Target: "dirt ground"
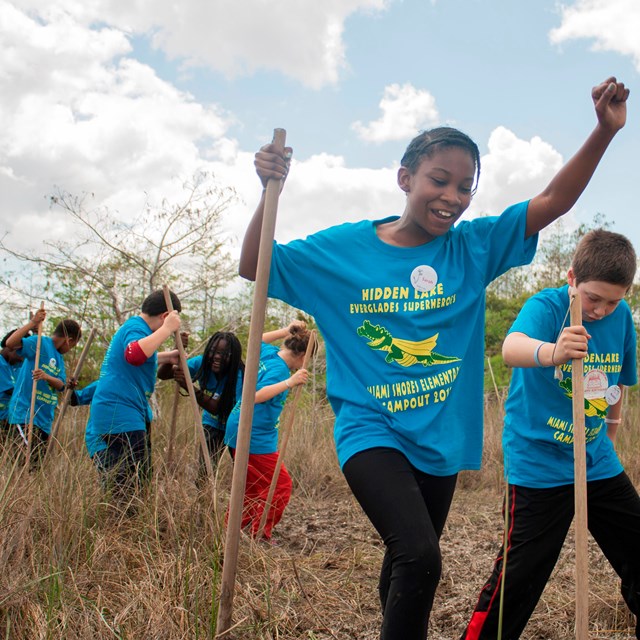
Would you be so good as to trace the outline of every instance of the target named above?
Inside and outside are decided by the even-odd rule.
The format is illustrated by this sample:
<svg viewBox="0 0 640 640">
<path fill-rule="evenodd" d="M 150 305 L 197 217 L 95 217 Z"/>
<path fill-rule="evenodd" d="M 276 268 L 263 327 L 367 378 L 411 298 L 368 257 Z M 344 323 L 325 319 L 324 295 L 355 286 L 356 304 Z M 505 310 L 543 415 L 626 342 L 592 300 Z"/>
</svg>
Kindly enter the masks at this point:
<svg viewBox="0 0 640 640">
<path fill-rule="evenodd" d="M 239 576 L 240 603 L 236 616 L 254 622 L 242 632 L 243 623 L 239 625 L 237 638 L 251 640 L 258 638 L 306 638 L 316 640 L 378 640 L 380 616 L 377 594 L 377 576 L 384 549 L 377 535 L 345 487 L 335 484 L 322 499 L 304 497 L 296 493 L 275 533 L 277 545 L 269 547 L 246 542 L 254 548 L 244 561 L 252 562 L 252 569 Z M 442 540 L 443 573 L 431 619 L 429 637 L 433 640 L 452 640 L 460 637 L 483 582 L 487 578 L 498 548 L 503 524 L 499 510 L 500 496 L 494 491 L 460 488 L 457 492 Z M 571 532 L 553 576 L 523 636 L 523 640 L 565 640 L 574 637 L 574 567 Z M 616 578 L 594 543 L 590 539 L 590 638 L 633 639 L 632 620 L 619 594 Z M 258 564 L 268 586 L 258 584 L 256 577 Z"/>
</svg>

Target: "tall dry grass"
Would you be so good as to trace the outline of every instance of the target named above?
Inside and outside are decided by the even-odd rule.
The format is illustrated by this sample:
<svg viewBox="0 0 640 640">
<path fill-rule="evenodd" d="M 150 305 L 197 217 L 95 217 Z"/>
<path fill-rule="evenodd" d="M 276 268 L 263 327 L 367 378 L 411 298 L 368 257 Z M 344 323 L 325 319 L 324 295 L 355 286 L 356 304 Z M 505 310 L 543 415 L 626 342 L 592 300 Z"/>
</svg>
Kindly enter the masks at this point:
<svg viewBox="0 0 640 640">
<path fill-rule="evenodd" d="M 61 445 L 39 473 L 23 473 L 7 451 L 0 458 L 0 637 L 21 639 L 88 638 L 210 639 L 215 637 L 217 598 L 223 552 L 224 520 L 232 463 L 226 455 L 218 467 L 214 486 L 198 487 L 194 427 L 186 400 L 179 414 L 174 464 L 169 468 L 166 462 L 168 423 L 173 395 L 170 385 L 161 385 L 158 396 L 160 419 L 153 425 L 154 477 L 146 496 L 126 511 L 105 501 L 82 440 L 87 408 L 70 409 L 61 430 Z M 332 437 L 332 415 L 319 389 L 302 399 L 285 460 L 294 481 L 294 496 L 276 531 L 278 546 L 267 546 L 242 537 L 234 604 L 234 628 L 230 637 L 238 639 L 374 640 L 378 635 L 377 574 L 383 551 L 379 539 L 351 497 L 337 466 Z M 431 639 L 458 638 L 494 557 L 501 534 L 500 497 L 502 489 L 500 439 L 501 404 L 488 393 L 486 407 L 486 432 L 483 471 L 463 474 L 443 539 L 444 571 L 431 622 Z M 524 637 L 557 640 L 573 637 L 573 564 L 569 543 Z M 591 547 L 591 638 L 630 638 L 631 621 L 618 594 L 617 581 L 596 547 Z M 636 390 L 626 398 L 625 422 L 618 437 L 619 451 L 635 484 L 640 480 L 640 437 L 637 431 L 640 407 Z"/>
</svg>

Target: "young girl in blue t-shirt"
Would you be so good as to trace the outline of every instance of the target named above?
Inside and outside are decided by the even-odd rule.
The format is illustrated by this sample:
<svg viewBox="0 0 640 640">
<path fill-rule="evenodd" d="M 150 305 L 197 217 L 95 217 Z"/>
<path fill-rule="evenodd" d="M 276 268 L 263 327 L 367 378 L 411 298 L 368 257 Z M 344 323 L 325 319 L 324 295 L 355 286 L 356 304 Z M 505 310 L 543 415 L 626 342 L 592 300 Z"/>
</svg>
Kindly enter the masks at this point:
<svg viewBox="0 0 640 640">
<path fill-rule="evenodd" d="M 279 420 L 289 389 L 308 382 L 308 371 L 302 367 L 310 336 L 304 322 L 294 321 L 288 327 L 263 333 L 257 380 L 245 493 L 241 526 L 255 537 L 258 533 L 260 523 L 279 456 L 277 449 Z M 292 482 L 286 467 L 281 465 L 274 494 L 263 532 L 264 539 L 271 540 L 273 527 L 280 521 L 291 496 Z M 235 452 L 241 406 L 239 400 L 228 418 L 225 441 L 234 457 Z M 271 344 L 279 340 L 284 340 L 281 347 Z"/>
<path fill-rule="evenodd" d="M 482 440 L 485 287 L 509 268 L 532 261 L 539 231 L 572 208 L 586 186 L 614 135 L 625 125 L 628 90 L 612 77 L 591 90 L 598 124 L 580 149 L 541 192 L 529 201 L 509 207 L 500 217 L 481 217 L 454 225 L 468 208 L 478 183 L 481 162 L 478 147 L 467 135 L 446 126 L 419 134 L 406 149 L 396 179 L 407 200 L 402 215 L 333 227 L 286 245 L 274 244 L 268 293 L 312 315 L 324 337 L 327 354 L 327 394 L 336 415 L 334 432 L 339 462 L 351 489 L 386 545 L 379 586 L 383 617 L 382 640 L 423 640 L 427 635 L 428 620 L 441 569 L 439 542 L 460 470 L 480 467 Z M 281 151 L 269 144 L 256 153 L 255 166 L 264 187 L 269 179 L 285 180 L 289 169 L 291 148 Z M 245 234 L 240 263 L 240 275 L 255 280 L 264 204 L 264 194 Z"/>
</svg>

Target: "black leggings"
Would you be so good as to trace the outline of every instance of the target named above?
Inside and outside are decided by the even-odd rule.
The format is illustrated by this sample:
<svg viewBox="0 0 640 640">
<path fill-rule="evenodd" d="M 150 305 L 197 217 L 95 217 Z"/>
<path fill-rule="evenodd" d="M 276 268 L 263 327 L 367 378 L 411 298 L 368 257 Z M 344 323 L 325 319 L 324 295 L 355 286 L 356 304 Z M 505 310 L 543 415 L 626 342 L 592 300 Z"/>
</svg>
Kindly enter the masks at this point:
<svg viewBox="0 0 640 640">
<path fill-rule="evenodd" d="M 439 541 L 448 514 L 458 475 L 440 477 L 423 473 L 412 466 L 404 455 L 395 449 L 377 448 L 361 452 L 349 459 L 342 469 L 353 494 L 387 546 L 380 574 L 379 590 L 383 616 L 381 640 L 424 640 L 427 636 L 428 621 L 435 593 L 441 574 L 441 557 Z"/>
</svg>

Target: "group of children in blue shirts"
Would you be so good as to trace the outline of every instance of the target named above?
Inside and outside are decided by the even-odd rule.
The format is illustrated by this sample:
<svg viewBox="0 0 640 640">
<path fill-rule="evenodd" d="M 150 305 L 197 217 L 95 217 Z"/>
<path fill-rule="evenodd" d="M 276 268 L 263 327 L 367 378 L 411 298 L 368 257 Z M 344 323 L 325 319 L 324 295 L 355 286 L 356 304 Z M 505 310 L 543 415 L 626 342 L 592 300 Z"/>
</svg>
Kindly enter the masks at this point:
<svg viewBox="0 0 640 640">
<path fill-rule="evenodd" d="M 3 418 L 3 429 L 7 442 L 12 442 L 20 451 L 30 447 L 30 468 L 37 468 L 45 452 L 51 431 L 58 395 L 65 387 L 66 377 L 63 355 L 75 347 L 81 337 L 81 327 L 75 320 L 67 319 L 60 321 L 51 336 L 36 335 L 46 316 L 45 309 L 39 309 L 28 323 L 8 333 L 2 340 L 3 345 L 1 365 L 7 377 L 3 377 L 1 409 Z M 34 389 L 36 395 L 32 418 L 31 413 L 32 397 Z M 38 354 L 38 363 L 34 362 Z"/>
<path fill-rule="evenodd" d="M 104 358 L 98 379 L 82 389 L 72 388 L 70 405 L 91 404 L 91 409 L 85 435 L 86 448 L 100 474 L 103 485 L 119 503 L 128 503 L 149 480 L 151 471 L 150 425 L 153 418 L 149 399 L 155 388 L 156 378 L 173 379 L 185 390 L 187 385 L 181 369 L 177 350 L 158 352 L 161 345 L 179 330 L 181 305 L 177 296 L 171 292 L 173 311 L 167 310 L 164 291 L 152 292 L 143 302 L 140 314 L 129 318 L 113 336 Z M 301 368 L 310 334 L 303 322 L 295 321 L 286 328 L 265 333 L 258 377 L 243 524 L 252 535 L 256 535 L 278 458 L 277 447 L 278 422 L 289 389 L 307 381 L 309 373 Z M 8 405 L 5 427 L 8 436 L 20 437 L 19 446 L 27 444 L 27 425 L 30 415 L 31 388 L 26 379 L 39 379 L 34 414 L 34 453 L 48 439 L 59 392 L 64 388 L 66 380 L 62 356 L 80 339 L 80 328 L 74 321 L 64 320 L 50 338 L 42 337 L 39 367 L 34 366 L 36 336 L 25 337 L 45 319 L 45 311 L 40 309 L 29 323 L 9 334 L 3 342 L 2 365 L 5 374 L 2 405 Z M 210 457 L 215 466 L 226 446 L 234 455 L 244 372 L 241 341 L 231 332 L 216 332 L 207 342 L 203 354 L 187 359 L 189 375 L 196 384 L 196 401 L 203 408 L 202 423 Z M 279 474 L 275 494 L 262 537 L 270 539 L 273 526 L 280 520 L 291 495 L 291 480 L 284 465 Z M 285 341 L 280 348 L 270 344 L 279 340 Z M 204 477 L 205 465 L 201 463 L 200 478 Z M 17 376 L 11 369 L 20 363 Z"/>
<path fill-rule="evenodd" d="M 398 185 L 407 197 L 403 215 L 333 227 L 285 245 L 274 243 L 268 294 L 312 315 L 325 339 L 327 363 L 327 394 L 335 414 L 335 439 L 340 466 L 353 493 L 386 545 L 378 586 L 382 613 L 381 640 L 424 640 L 443 563 L 439 545 L 460 470 L 480 467 L 482 446 L 484 291 L 490 282 L 514 266 L 528 264 L 534 257 L 539 231 L 571 209 L 586 186 L 613 137 L 625 124 L 628 89 L 611 77 L 591 91 L 598 123 L 591 135 L 542 192 L 530 200 L 509 207 L 499 216 L 457 222 L 471 202 L 480 174 L 480 153 L 474 141 L 456 129 L 444 126 L 420 134 L 408 146 L 398 171 Z M 621 467 L 614 445 L 624 387 L 636 384 L 635 331 L 629 307 L 623 299 L 634 279 L 636 256 L 630 243 L 622 236 L 603 230 L 587 234 L 576 250 L 566 287 L 539 292 L 523 308 L 504 342 L 504 361 L 514 368 L 504 424 L 504 452 L 511 525 L 488 582 L 484 585 L 463 639 L 494 640 L 501 614 L 504 640 L 519 638 L 549 578 L 573 516 L 572 395 L 570 360 L 584 357 L 586 365 L 587 482 L 590 530 L 621 579 L 623 597 L 636 618 L 640 613 L 640 497 Z M 170 313 L 157 292 L 144 301 L 141 314 L 127 321 L 112 339 L 93 398 L 86 445 L 105 478 L 131 453 L 126 475 L 143 481 L 149 472 L 148 399 L 154 387 L 157 366 L 180 383 L 175 352 L 157 352 L 162 343 L 179 329 L 179 299 Z M 301 368 L 305 344 L 294 324 L 276 335 L 286 339 L 280 350 L 269 345 L 277 336 L 265 333 L 256 396 L 255 472 L 259 483 L 248 482 L 248 495 L 259 502 L 277 443 L 276 425 L 288 388 L 305 382 L 309 374 Z M 204 408 L 213 456 L 218 456 L 223 443 L 234 450 L 242 367 L 238 364 L 231 388 L 221 374 L 235 347 L 229 335 L 212 343 L 210 353 L 190 361 L 189 372 L 199 382 L 198 403 Z M 285 180 L 290 168 L 291 150 L 267 145 L 256 154 L 255 166 L 264 187 L 270 179 Z M 255 280 L 264 205 L 264 194 L 245 235 L 240 262 L 240 275 Z M 584 327 L 567 327 L 570 299 L 575 293 L 582 301 Z M 24 332 L 10 340 L 28 358 L 30 343 Z M 259 518 L 253 503 L 245 503 L 247 529 Z M 288 500 L 291 479 L 283 475 L 283 500 Z M 499 614 L 500 583 L 505 582 L 503 613 Z M 214 415 L 224 405 L 224 419 Z M 508 565 L 501 561 L 508 547 Z"/>
</svg>

